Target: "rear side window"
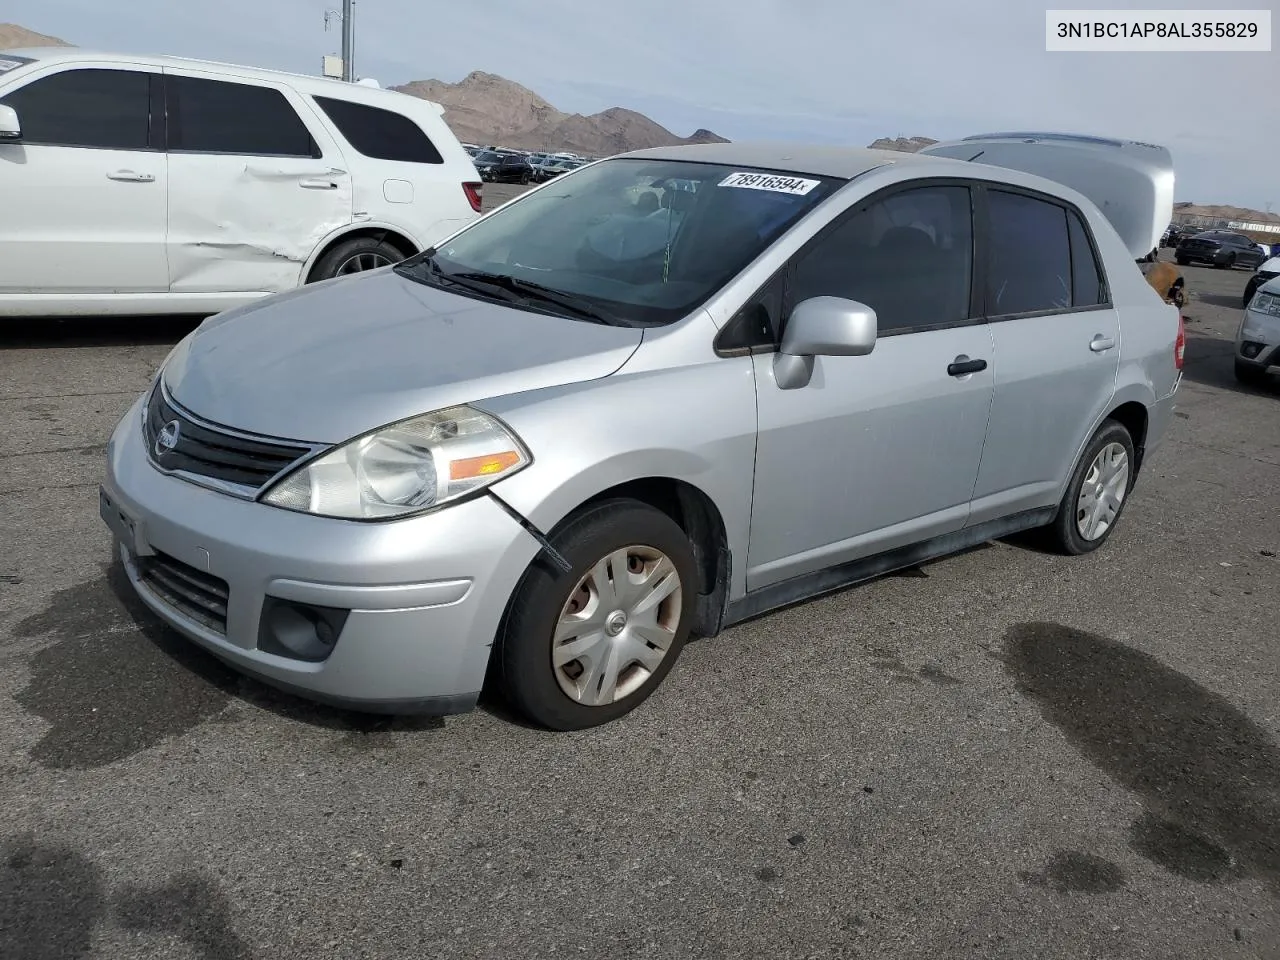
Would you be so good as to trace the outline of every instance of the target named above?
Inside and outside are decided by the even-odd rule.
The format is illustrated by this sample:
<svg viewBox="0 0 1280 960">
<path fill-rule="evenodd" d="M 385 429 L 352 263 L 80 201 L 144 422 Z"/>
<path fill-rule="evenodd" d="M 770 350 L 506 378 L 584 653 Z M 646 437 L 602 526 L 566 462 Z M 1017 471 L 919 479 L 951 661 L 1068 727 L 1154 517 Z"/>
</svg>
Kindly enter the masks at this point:
<svg viewBox="0 0 1280 960">
<path fill-rule="evenodd" d="M 345 139 L 361 154 L 374 159 L 412 163 L 439 164 L 444 162 L 441 154 L 423 130 L 409 118 L 393 111 L 334 98 L 314 97 L 316 102 L 339 130 Z"/>
<path fill-rule="evenodd" d="M 1073 307 L 1083 307 L 1107 304 L 1108 295 L 1100 268 L 1085 225 L 1077 212 L 1068 211 L 1068 221 L 1071 251 Z"/>
<path fill-rule="evenodd" d="M 1067 212 L 1064 207 L 1028 196 L 1000 191 L 988 192 L 990 226 L 990 247 L 986 298 L 988 316 L 999 316 L 1044 311 L 1069 309 L 1072 304 L 1073 272 Z"/>
<path fill-rule="evenodd" d="M 320 152 L 306 127 L 282 93 L 271 88 L 218 80 L 170 75 L 167 79 L 167 97 L 169 149 L 173 151 L 258 156 L 320 157 Z"/>
<path fill-rule="evenodd" d="M 32 82 L 0 99 L 18 113 L 24 141 L 31 144 L 126 150 L 144 150 L 148 148 L 149 128 L 149 94 L 150 74 L 144 72 L 100 69 L 78 69 L 57 73 Z"/>
</svg>

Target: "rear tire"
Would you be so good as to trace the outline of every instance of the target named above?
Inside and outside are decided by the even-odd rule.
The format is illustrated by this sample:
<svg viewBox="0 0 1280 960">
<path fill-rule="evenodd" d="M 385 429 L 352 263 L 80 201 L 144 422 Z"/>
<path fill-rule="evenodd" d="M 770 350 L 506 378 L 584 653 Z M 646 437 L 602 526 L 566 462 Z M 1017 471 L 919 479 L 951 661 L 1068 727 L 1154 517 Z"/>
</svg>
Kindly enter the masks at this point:
<svg viewBox="0 0 1280 960">
<path fill-rule="evenodd" d="M 588 508 L 553 537 L 552 543 L 572 567 L 568 574 L 545 562 L 534 561 L 517 588 L 506 621 L 493 650 L 493 677 L 509 704 L 533 723 L 557 731 L 584 729 L 616 720 L 641 705 L 661 683 L 679 656 L 692 625 L 699 580 L 688 536 L 670 517 L 655 508 L 630 499 L 611 499 Z M 568 660 L 577 649 L 582 656 Z"/>
<path fill-rule="evenodd" d="M 319 259 L 313 270 L 309 282 L 315 282 L 353 274 L 390 265 L 404 260 L 406 256 L 399 248 L 389 242 L 372 237 L 357 237 L 338 244 Z"/>
<path fill-rule="evenodd" d="M 1184 266 L 1188 265 L 1189 261 L 1188 259 L 1182 256 L 1175 256 L 1175 262 L 1179 265 Z"/>
<path fill-rule="evenodd" d="M 1084 450 L 1073 472 L 1059 507 L 1056 519 L 1044 531 L 1049 546 L 1064 555 L 1075 556 L 1092 552 L 1102 546 L 1114 532 L 1134 484 L 1136 459 L 1133 440 L 1127 429 L 1115 420 L 1106 420 Z"/>
</svg>

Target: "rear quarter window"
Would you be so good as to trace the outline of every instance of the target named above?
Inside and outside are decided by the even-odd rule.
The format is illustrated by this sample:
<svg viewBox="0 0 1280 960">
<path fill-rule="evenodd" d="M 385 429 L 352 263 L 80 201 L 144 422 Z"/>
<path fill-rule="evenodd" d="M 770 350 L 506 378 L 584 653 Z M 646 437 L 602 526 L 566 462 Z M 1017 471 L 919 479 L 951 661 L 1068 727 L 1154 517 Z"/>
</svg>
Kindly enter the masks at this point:
<svg viewBox="0 0 1280 960">
<path fill-rule="evenodd" d="M 368 158 L 400 162 L 428 164 L 442 164 L 444 160 L 439 150 L 423 130 L 408 117 L 390 110 L 344 100 L 317 96 L 315 101 L 356 151 Z"/>
</svg>

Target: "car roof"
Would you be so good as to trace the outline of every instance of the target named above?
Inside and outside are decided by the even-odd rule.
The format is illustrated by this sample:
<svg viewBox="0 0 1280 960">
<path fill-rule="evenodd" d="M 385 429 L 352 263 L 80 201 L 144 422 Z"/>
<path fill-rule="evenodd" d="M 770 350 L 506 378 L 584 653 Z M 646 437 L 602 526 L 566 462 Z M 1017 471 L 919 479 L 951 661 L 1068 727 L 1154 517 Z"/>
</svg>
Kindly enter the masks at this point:
<svg viewBox="0 0 1280 960">
<path fill-rule="evenodd" d="M 328 96 L 372 104 L 385 103 L 388 98 L 402 98 L 409 95 L 390 90 L 352 83 L 333 78 L 281 71 L 210 60 L 141 54 L 129 54 L 72 47 L 31 47 L 5 50 L 3 55 L 30 59 L 37 62 L 27 66 L 47 66 L 51 64 L 84 62 L 113 63 L 196 70 L 267 82 L 286 82 L 300 91 L 311 95 Z M 410 97 L 438 113 L 443 113 L 443 107 L 431 101 L 416 97 Z"/>
<path fill-rule="evenodd" d="M 622 157 L 680 160 L 783 171 L 788 173 L 847 179 L 853 179 L 873 169 L 890 164 L 910 164 L 940 171 L 963 167 L 968 175 L 974 174 L 974 168 L 965 161 L 896 151 L 825 145 L 759 142 L 733 142 L 652 148 L 624 153 Z"/>
</svg>

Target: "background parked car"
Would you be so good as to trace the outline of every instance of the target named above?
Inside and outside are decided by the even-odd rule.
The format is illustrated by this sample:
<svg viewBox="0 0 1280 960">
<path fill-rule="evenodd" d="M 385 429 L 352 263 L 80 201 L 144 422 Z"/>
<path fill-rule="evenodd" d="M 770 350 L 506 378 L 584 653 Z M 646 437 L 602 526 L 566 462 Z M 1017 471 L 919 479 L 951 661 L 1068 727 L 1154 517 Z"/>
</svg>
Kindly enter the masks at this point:
<svg viewBox="0 0 1280 960">
<path fill-rule="evenodd" d="M 1275 256 L 1260 264 L 1252 277 L 1247 282 L 1244 293 L 1242 306 L 1248 307 L 1256 292 L 1261 285 L 1275 278 L 1280 275 L 1280 256 Z"/>
<path fill-rule="evenodd" d="M 479 216 L 482 190 L 472 163 L 434 104 L 404 94 L 340 81 L 174 58 L 86 54 L 73 47 L 6 51 L 5 60 L 19 64 L 0 75 L 0 315 L 214 313 L 306 283 L 388 265 L 426 248 Z"/>
<path fill-rule="evenodd" d="M 517 154 L 509 154 L 502 157 L 499 162 L 488 165 L 481 175 L 490 182 L 528 184 L 532 182 L 534 174 L 532 166 L 526 158 Z"/>
<path fill-rule="evenodd" d="M 1193 233 L 1187 229 L 1170 225 L 1162 237 L 1160 244 L 1161 248 L 1176 248 L 1181 241 Z"/>
<path fill-rule="evenodd" d="M 1230 269 L 1238 266 L 1256 268 L 1264 259 L 1264 255 L 1256 243 L 1246 236 L 1229 231 L 1215 230 L 1200 233 L 1180 241 L 1175 252 L 1175 259 L 1180 266 L 1195 262 L 1207 263 L 1219 268 Z"/>
</svg>

